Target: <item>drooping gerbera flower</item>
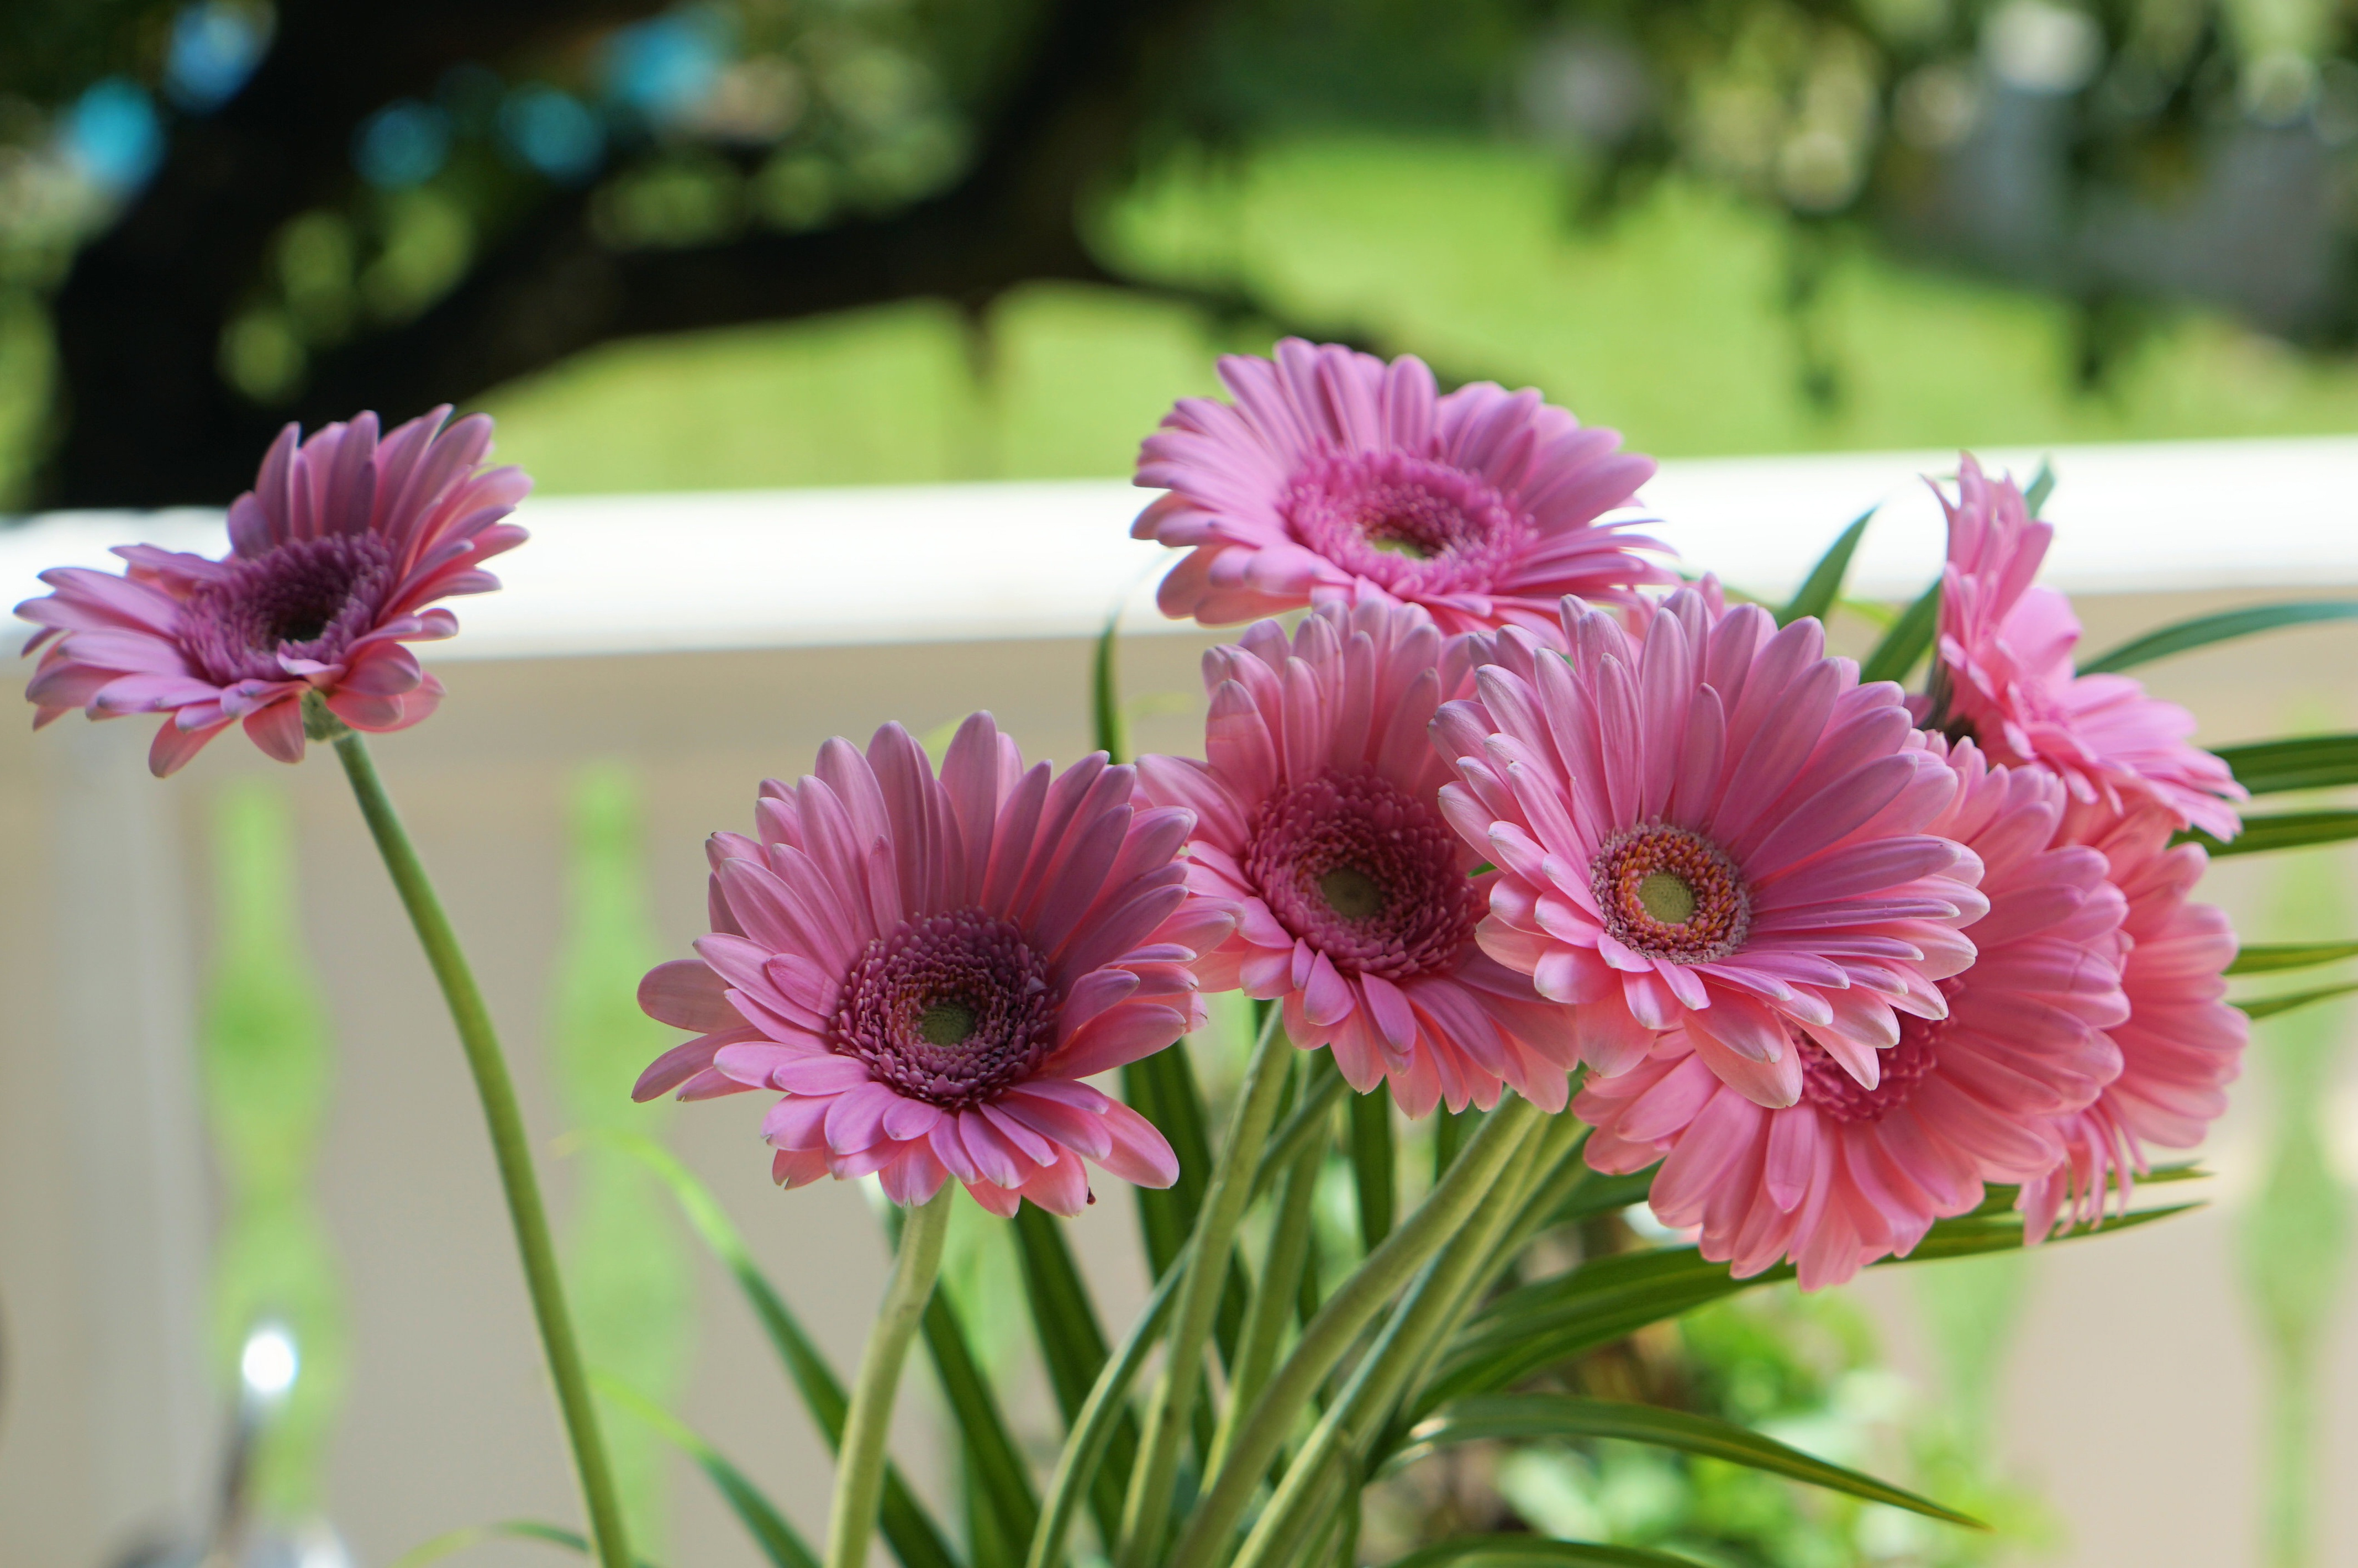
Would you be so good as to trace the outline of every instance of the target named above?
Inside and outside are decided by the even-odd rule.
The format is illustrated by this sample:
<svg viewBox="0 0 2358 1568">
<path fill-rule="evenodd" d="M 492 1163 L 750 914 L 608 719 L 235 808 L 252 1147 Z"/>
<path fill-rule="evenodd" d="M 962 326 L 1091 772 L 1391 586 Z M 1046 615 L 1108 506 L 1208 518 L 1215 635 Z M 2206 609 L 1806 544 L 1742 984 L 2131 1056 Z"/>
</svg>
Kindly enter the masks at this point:
<svg viewBox="0 0 2358 1568">
<path fill-rule="evenodd" d="M 2060 1122 L 2067 1158 L 2048 1177 L 2025 1186 L 2022 1200 L 2029 1238 L 2041 1238 L 2061 1223 L 2092 1223 L 2101 1216 L 2110 1187 L 2125 1208 L 2136 1176 L 2147 1171 L 2147 1148 L 2193 1149 L 2226 1106 L 2225 1087 L 2238 1076 L 2250 1026 L 2244 1013 L 2225 1001 L 2223 971 L 2237 951 L 2236 938 L 2223 912 L 2188 898 L 2207 865 L 2207 854 L 2196 844 L 2170 845 L 2176 817 L 2165 807 L 2143 805 L 2125 814 L 2076 806 L 2067 816 L 2064 835 L 2102 853 L 2127 904 L 2124 930 L 2133 942 L 2122 976 L 2129 1016 L 2107 1031 L 2122 1056 L 2123 1069 L 2093 1103 Z"/>
<path fill-rule="evenodd" d="M 301 698 L 317 690 L 333 714 L 356 730 L 384 732 L 411 726 L 431 712 L 444 692 L 405 643 L 455 635 L 457 618 L 433 600 L 499 587 L 481 563 L 525 540 L 525 529 L 502 521 L 531 488 L 516 468 L 483 470 L 492 421 L 477 414 L 443 429 L 447 406 L 401 426 L 380 440 L 373 413 L 324 427 L 305 442 L 289 424 L 266 454 L 254 487 L 229 507 L 230 555 L 220 560 L 145 546 L 118 546 L 126 575 L 61 567 L 41 576 L 57 591 L 16 606 L 16 614 L 42 626 L 25 651 L 49 643 L 27 690 L 39 728 L 77 706 L 95 719 L 151 711 L 168 715 L 149 752 L 152 772 L 168 775 L 235 719 L 267 754 L 291 763 L 306 750 Z"/>
<path fill-rule="evenodd" d="M 1443 806 L 1464 838 L 1500 869 L 1479 938 L 1492 957 L 1533 979 L 1541 996 L 1573 1004 L 1580 1055 L 1601 1074 L 1631 1068 L 1663 1031 L 1683 1026 L 1703 1065 L 1763 1106 L 1792 1105 L 1805 1078 L 1795 1028 L 1866 1089 L 1879 1083 L 1879 1054 L 1900 1044 L 1900 1014 L 1940 1020 L 1948 1008 L 1939 983 L 1972 962 L 1974 946 L 1957 929 L 1985 914 L 1975 856 L 1931 827 L 1955 792 L 1955 774 L 1912 727 L 1896 685 L 1859 685 L 1851 661 L 1824 656 L 1820 625 L 1806 618 L 1780 630 L 1757 605 L 1714 613 L 1706 595 L 1688 589 L 1670 597 L 1633 638 L 1609 614 L 1565 601 L 1566 658 L 1515 627 L 1498 633 L 1472 699 L 1443 707 L 1434 740 L 1464 778 L 1442 791 Z"/>
<path fill-rule="evenodd" d="M 2121 987 L 2124 902 L 2097 852 L 2057 840 L 2065 795 L 2060 783 L 2038 768 L 1990 769 L 1970 744 L 1958 747 L 1959 795 L 1932 827 L 1963 842 L 1983 860 L 1989 914 L 1964 930 L 1979 946 L 1973 967 L 1940 983 L 1950 1003 L 1946 1019 L 1906 1018 L 1874 1088 L 1864 1087 L 1803 1033 L 1794 1036 L 1802 1076 L 1801 1099 L 1784 1108 L 1766 1109 L 1719 1082 L 1677 1031 L 1630 1073 L 1587 1082 L 1574 1108 L 1595 1128 L 1586 1156 L 1598 1170 L 1626 1174 L 1663 1160 L 1650 1201 L 1663 1224 L 1699 1227 L 1701 1253 L 1746 1278 L 1790 1258 L 1806 1289 L 1841 1282 L 1876 1259 L 1909 1253 L 1936 1218 L 1965 1213 L 1983 1201 L 1985 1182 L 2031 1182 L 2064 1155 L 2056 1117 L 2086 1107 L 2120 1070 L 2121 1054 L 2103 1031 L 2128 1015 Z"/>
<path fill-rule="evenodd" d="M 634 1090 L 642 1101 L 674 1088 L 686 1099 L 765 1088 L 784 1092 L 763 1124 L 782 1184 L 877 1173 L 894 1202 L 923 1204 L 953 1174 L 992 1212 L 1012 1216 L 1022 1198 L 1069 1216 L 1092 1200 L 1081 1156 L 1141 1186 L 1166 1187 L 1178 1173 L 1170 1146 L 1145 1119 L 1082 1080 L 1169 1046 L 1205 1020 L 1191 962 L 1228 936 L 1233 912 L 1188 892 L 1180 851 L 1194 823 L 1187 811 L 1134 805 L 1135 770 L 1093 755 L 1053 779 L 1046 762 L 1029 769 L 987 713 L 962 725 L 936 777 L 920 746 L 897 724 L 878 730 L 865 754 L 839 738 L 821 749 L 816 776 L 762 785 L 755 838 L 720 832 L 709 841 L 711 934 L 696 943 L 700 958 L 659 965 L 641 984 L 641 1006 L 659 1021 L 698 1033 L 649 1066 Z"/>
<path fill-rule="evenodd" d="M 1526 979 L 1485 955 L 1474 938 L 1495 872 L 1472 876 L 1476 861 L 1441 816 L 1436 795 L 1450 772 L 1428 744 L 1426 727 L 1444 695 L 1466 684 L 1463 640 L 1449 648 L 1422 610 L 1370 600 L 1352 608 L 1324 604 L 1303 621 L 1290 642 L 1276 622 L 1263 622 L 1206 656 L 1208 761 L 1150 755 L 1140 762 L 1142 792 L 1162 805 L 1189 807 L 1197 822 L 1189 849 L 1192 887 L 1238 907 L 1236 934 L 1197 968 L 1207 985 L 1282 1002 L 1287 1034 L 1299 1048 L 1328 1047 L 1347 1080 L 1363 1094 L 1385 1079 L 1408 1114 L 1496 1104 L 1502 1081 L 1541 1107 L 1562 1109 L 1572 1060 L 1561 1010 L 1541 1000 Z"/>
<path fill-rule="evenodd" d="M 1412 355 L 1388 363 L 1341 347 L 1286 339 L 1271 360 L 1224 357 L 1218 369 L 1236 402 L 1183 399 L 1142 444 L 1136 483 L 1170 492 L 1142 511 L 1132 534 L 1192 550 L 1163 579 L 1158 599 L 1166 615 L 1228 625 L 1367 590 L 1426 608 L 1445 633 L 1514 623 L 1546 629 L 1563 594 L 1621 603 L 1637 586 L 1676 579 L 1636 552 L 1662 546 L 1596 519 L 1627 503 L 1655 470 L 1651 459 L 1620 451 L 1617 431 L 1585 427 L 1529 389 L 1513 394 L 1484 382 L 1437 397 L 1431 371 Z"/>
<path fill-rule="evenodd" d="M 2248 798 L 2222 760 L 2189 742 L 2196 723 L 2185 708 L 2148 696 L 2141 683 L 2122 674 L 2075 675 L 2072 657 L 2082 629 L 2064 594 L 2031 582 L 2051 542 L 2053 525 L 2030 518 L 2022 494 L 2009 478 L 1990 479 L 1967 454 L 1961 459 L 1957 502 L 1942 497 L 1949 524 L 1949 546 L 1941 598 L 1936 692 L 1919 706 L 1952 734 L 1970 734 L 1995 762 L 2037 762 L 2061 776 L 2074 799 L 2121 812 L 2137 799 L 2168 806 L 2180 827 L 2195 826 L 2221 838 L 2233 838 L 2241 826 L 2231 802 Z"/>
</svg>

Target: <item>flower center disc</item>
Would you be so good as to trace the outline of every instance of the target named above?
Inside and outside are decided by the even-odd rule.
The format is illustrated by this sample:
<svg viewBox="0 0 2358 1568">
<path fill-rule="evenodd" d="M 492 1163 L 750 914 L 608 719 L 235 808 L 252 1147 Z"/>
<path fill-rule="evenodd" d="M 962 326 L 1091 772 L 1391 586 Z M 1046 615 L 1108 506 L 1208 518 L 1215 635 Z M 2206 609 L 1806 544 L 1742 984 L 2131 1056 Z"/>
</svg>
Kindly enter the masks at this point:
<svg viewBox="0 0 2358 1568">
<path fill-rule="evenodd" d="M 339 661 L 354 640 L 373 627 L 392 583 L 393 547 L 376 534 L 359 534 L 289 540 L 257 557 L 226 561 L 227 576 L 196 589 L 183 606 L 179 640 L 188 657 L 208 677 L 223 686 L 243 679 L 286 680 L 281 655 L 332 664 Z"/>
<path fill-rule="evenodd" d="M 848 979 L 832 1026 L 832 1049 L 867 1063 L 874 1076 L 904 1095 L 954 1109 L 982 1103 L 1029 1076 L 1055 1044 L 1057 1006 L 1045 961 L 1013 923 L 973 909 L 904 921 L 891 935 L 873 939 Z"/>
<path fill-rule="evenodd" d="M 1475 474 L 1411 454 L 1393 450 L 1330 454 L 1312 460 L 1296 473 L 1278 505 L 1293 534 L 1303 546 L 1349 571 L 1395 590 L 1412 592 L 1483 591 L 1490 588 L 1515 557 L 1529 531 L 1529 524 L 1492 486 Z"/>
<path fill-rule="evenodd" d="M 1456 964 L 1484 912 L 1484 899 L 1464 870 L 1458 841 L 1433 806 L 1374 773 L 1331 771 L 1284 790 L 1260 807 L 1239 862 L 1281 925 L 1347 973 L 1371 973 L 1396 980 Z"/>
<path fill-rule="evenodd" d="M 1937 1044 L 1946 1020 L 1926 1020 L 1902 1014 L 1898 1044 L 1879 1053 L 1878 1085 L 1871 1090 L 1859 1084 L 1836 1060 L 1815 1043 L 1790 1031 L 1802 1065 L 1802 1100 L 1834 1120 L 1845 1123 L 1876 1122 L 1906 1102 L 1938 1064 Z"/>
<path fill-rule="evenodd" d="M 1625 946 L 1642 956 L 1682 963 L 1709 962 L 1737 951 L 1749 931 L 1750 898 L 1735 863 L 1710 840 L 1686 829 L 1653 822 L 1627 829 L 1607 840 L 1591 862 L 1591 886 L 1607 931 Z"/>
</svg>

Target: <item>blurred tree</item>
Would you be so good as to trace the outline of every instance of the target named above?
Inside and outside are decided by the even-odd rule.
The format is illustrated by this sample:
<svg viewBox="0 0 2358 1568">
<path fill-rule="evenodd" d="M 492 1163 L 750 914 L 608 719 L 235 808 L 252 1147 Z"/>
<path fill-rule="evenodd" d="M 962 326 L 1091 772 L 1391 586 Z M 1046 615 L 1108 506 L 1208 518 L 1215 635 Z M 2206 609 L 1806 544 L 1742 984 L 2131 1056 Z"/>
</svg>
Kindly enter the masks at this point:
<svg viewBox="0 0 2358 1568">
<path fill-rule="evenodd" d="M 37 499 L 55 505 L 221 501 L 241 487 L 275 427 L 376 407 L 392 418 L 479 392 L 609 339 L 794 318 L 915 296 L 948 299 L 979 323 L 992 298 L 1034 279 L 1112 284 L 1187 299 L 1213 319 L 1293 326 L 1238 283 L 1142 276 L 1094 241 L 1101 214 L 1138 174 L 1177 152 L 1232 156 L 1294 128 L 1339 124 L 1501 130 L 1563 148 L 1575 221 L 1596 220 L 1667 172 L 1735 187 L 1791 219 L 1790 308 L 1813 398 L 1843 393 L 1812 318 L 1835 232 L 1861 229 L 1911 253 L 2029 282 L 2078 303 L 2083 380 L 2095 381 L 2169 299 L 2222 302 L 2272 331 L 2333 346 L 2353 335 L 2349 206 L 2358 111 L 2350 14 L 2320 0 L 433 0 L 375 7 L 292 0 L 0 0 L 0 350 L 21 384 L 46 341 L 55 383 Z"/>
</svg>

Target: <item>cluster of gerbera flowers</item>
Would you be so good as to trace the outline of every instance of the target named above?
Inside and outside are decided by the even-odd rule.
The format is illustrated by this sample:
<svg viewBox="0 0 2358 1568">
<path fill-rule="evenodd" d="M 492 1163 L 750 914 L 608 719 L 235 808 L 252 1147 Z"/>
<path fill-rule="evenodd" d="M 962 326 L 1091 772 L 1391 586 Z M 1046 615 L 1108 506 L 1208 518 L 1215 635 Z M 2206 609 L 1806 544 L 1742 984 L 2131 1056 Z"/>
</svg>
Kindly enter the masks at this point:
<svg viewBox="0 0 2358 1568">
<path fill-rule="evenodd" d="M 1652 1207 L 1741 1275 L 1791 1260 L 1808 1286 L 1841 1281 L 2012 1184 L 2033 1237 L 2099 1213 L 2158 1147 L 2190 1147 L 2220 1110 L 2244 1044 L 2244 1016 L 2223 1000 L 2234 939 L 2218 912 L 2189 901 L 2204 855 L 2180 829 L 2233 835 L 2239 791 L 2219 760 L 2190 745 L 2190 717 L 2120 676 L 2076 676 L 2070 605 L 2032 580 L 2050 538 L 2011 481 L 1961 464 L 1929 696 L 1860 679 L 1812 619 L 1788 623 L 1677 573 L 1623 520 L 1654 465 L 1528 391 L 1437 390 L 1424 365 L 1295 341 L 1220 366 L 1233 401 L 1185 400 L 1144 443 L 1138 482 L 1162 491 L 1135 532 L 1189 550 L 1162 585 L 1166 613 L 1249 627 L 1207 657 L 1205 757 L 1030 765 L 986 714 L 968 719 L 937 765 L 899 725 L 823 749 L 809 776 L 762 786 L 752 832 L 709 840 L 711 933 L 642 984 L 643 1006 L 692 1035 L 647 1068 L 639 1096 L 777 1093 L 763 1127 L 782 1184 L 876 1174 L 897 1202 L 924 1202 L 954 1176 L 990 1209 L 1076 1212 L 1092 1198 L 1086 1162 L 1148 1186 L 1174 1180 L 1177 1161 L 1152 1124 L 1087 1081 L 1201 1027 L 1204 991 L 1240 988 L 1364 1094 L 1386 1087 L 1408 1115 L 1494 1105 L 1506 1089 L 1593 1125 L 1586 1158 L 1615 1173 L 1657 1165 Z M 523 537 L 501 519 L 524 489 L 514 470 L 481 470 L 488 425 L 431 416 L 379 439 L 373 419 L 281 441 L 233 513 L 228 560 L 131 551 L 128 577 L 67 569 L 24 613 L 48 645 L 29 692 L 44 722 L 67 708 L 166 714 L 153 757 L 167 773 L 235 719 L 274 756 L 300 755 L 306 702 L 362 730 L 413 723 L 439 693 L 404 644 L 456 630 L 435 598 L 493 586 L 479 562 Z"/>
</svg>

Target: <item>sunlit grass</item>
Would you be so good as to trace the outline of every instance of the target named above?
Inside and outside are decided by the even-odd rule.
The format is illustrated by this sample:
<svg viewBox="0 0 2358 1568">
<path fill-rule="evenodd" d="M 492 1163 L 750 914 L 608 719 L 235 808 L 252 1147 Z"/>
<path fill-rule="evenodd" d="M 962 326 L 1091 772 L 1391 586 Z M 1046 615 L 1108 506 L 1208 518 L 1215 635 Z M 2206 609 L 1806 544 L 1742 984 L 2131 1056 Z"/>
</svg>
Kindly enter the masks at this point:
<svg viewBox="0 0 2358 1568">
<path fill-rule="evenodd" d="M 2071 384 L 2071 325 L 2066 308 L 2039 296 L 1906 265 L 1855 243 L 1833 259 L 1816 319 L 1841 394 L 1830 409 L 1801 396 L 1799 349 L 1786 311 L 1787 242 L 1775 223 L 1731 200 L 1675 184 L 1600 232 L 1574 230 L 1563 172 L 1543 154 L 1473 141 L 1326 140 L 1298 142 L 1229 169 L 1174 169 L 1106 221 L 1103 243 L 1127 265 L 1186 282 L 1241 282 L 1303 320 L 1353 325 L 1459 372 L 1531 383 L 1660 455 L 2176 438 L 2358 430 L 2358 365 L 2311 359 L 2212 317 L 2187 315 L 2137 351 L 2104 394 L 2083 395 Z M 1214 344 L 1191 312 L 1173 305 L 1081 288 L 1041 287 L 1011 296 L 973 336 L 947 307 L 914 303 L 804 324 L 610 346 L 491 395 L 505 456 L 534 470 L 547 491 L 636 490 L 1119 474 L 1173 397 L 1211 390 Z"/>
</svg>

